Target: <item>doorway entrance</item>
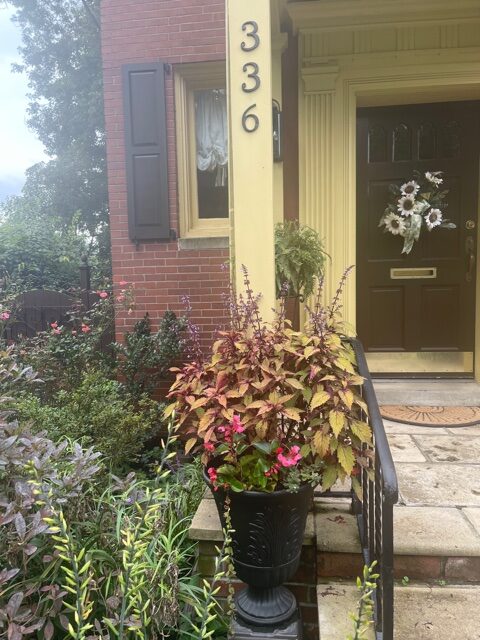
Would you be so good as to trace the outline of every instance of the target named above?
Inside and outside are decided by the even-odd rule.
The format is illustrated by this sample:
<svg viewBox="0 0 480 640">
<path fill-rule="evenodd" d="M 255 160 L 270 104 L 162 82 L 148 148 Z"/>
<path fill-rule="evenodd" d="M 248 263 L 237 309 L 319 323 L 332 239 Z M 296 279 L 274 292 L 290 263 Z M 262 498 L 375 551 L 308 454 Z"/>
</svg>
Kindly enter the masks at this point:
<svg viewBox="0 0 480 640">
<path fill-rule="evenodd" d="M 375 373 L 434 374 L 472 375 L 475 327 L 476 249 L 478 208 L 480 103 L 469 101 L 367 108 L 358 109 L 357 116 L 357 329 L 368 355 L 370 369 Z M 409 255 L 401 254 L 404 239 L 384 232 L 378 225 L 386 206 L 391 201 L 390 184 L 400 185 L 412 179 L 414 170 L 424 173 L 428 171 L 443 171 L 445 189 L 449 190 L 445 216 L 457 226 L 453 230 L 435 229 L 431 232 L 424 230 Z"/>
</svg>

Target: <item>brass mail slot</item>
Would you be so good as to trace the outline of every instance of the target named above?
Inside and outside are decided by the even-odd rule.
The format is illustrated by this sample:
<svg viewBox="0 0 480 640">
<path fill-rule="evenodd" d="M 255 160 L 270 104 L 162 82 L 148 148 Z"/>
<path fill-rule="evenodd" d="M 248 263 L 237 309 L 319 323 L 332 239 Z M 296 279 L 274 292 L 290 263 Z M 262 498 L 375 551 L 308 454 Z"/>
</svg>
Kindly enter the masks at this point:
<svg viewBox="0 0 480 640">
<path fill-rule="evenodd" d="M 437 268 L 433 267 L 426 267 L 422 268 L 391 268 L 390 273 L 391 279 L 433 279 L 437 278 Z"/>
</svg>

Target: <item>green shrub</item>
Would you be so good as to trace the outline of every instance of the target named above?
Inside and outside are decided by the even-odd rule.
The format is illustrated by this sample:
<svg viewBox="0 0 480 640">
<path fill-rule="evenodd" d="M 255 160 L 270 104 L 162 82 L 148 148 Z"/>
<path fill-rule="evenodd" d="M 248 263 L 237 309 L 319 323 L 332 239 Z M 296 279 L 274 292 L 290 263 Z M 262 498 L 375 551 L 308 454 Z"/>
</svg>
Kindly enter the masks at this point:
<svg viewBox="0 0 480 640">
<path fill-rule="evenodd" d="M 138 398 L 141 394 L 153 392 L 159 380 L 165 377 L 173 363 L 180 357 L 183 351 L 184 340 L 179 336 L 186 326 L 185 319 L 177 317 L 173 311 L 166 311 L 161 321 L 158 331 L 153 333 L 151 327 L 151 322 L 148 314 L 141 320 L 136 323 L 132 331 L 127 333 L 123 344 L 116 343 L 115 348 L 118 358 L 118 372 L 125 385 L 127 392 L 134 398 Z"/>
<path fill-rule="evenodd" d="M 83 639 L 91 637 L 131 640 L 139 638 L 161 638 L 174 640 L 199 638 L 193 625 L 201 625 L 207 605 L 202 588 L 193 574 L 195 546 L 188 538 L 188 527 L 204 491 L 199 468 L 191 465 L 182 468 L 176 474 L 165 471 L 168 458 L 165 449 L 157 478 L 138 482 L 133 473 L 120 479 L 106 472 L 98 453 L 67 440 L 57 444 L 41 435 L 34 435 L 12 424 L 0 427 L 0 492 L 2 499 L 0 516 L 0 636 L 48 640 Z M 209 620 L 207 625 L 217 624 L 219 620 Z"/>
<path fill-rule="evenodd" d="M 63 437 L 80 440 L 87 446 L 94 445 L 115 469 L 137 461 L 147 440 L 154 438 L 159 432 L 162 425 L 161 406 L 144 395 L 135 406 L 124 390 L 120 382 L 106 378 L 100 371 L 84 374 L 77 388 L 70 390 L 62 390 L 55 393 L 47 404 L 33 394 L 26 394 L 15 399 L 8 407 L 13 409 L 21 424 L 30 423 L 35 432 L 45 431 L 52 440 L 57 441 Z"/>
</svg>

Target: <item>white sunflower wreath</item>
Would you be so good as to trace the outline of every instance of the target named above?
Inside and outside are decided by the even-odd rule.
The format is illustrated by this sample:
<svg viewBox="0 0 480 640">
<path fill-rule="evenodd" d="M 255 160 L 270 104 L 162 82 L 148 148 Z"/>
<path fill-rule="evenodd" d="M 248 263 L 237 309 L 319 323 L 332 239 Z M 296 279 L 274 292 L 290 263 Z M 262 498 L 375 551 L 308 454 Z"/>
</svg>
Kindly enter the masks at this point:
<svg viewBox="0 0 480 640">
<path fill-rule="evenodd" d="M 428 172 L 424 174 L 414 171 L 414 178 L 399 187 L 392 183 L 389 188 L 395 199 L 394 203 L 388 204 L 378 226 L 384 226 L 384 231 L 402 237 L 404 241 L 402 253 L 409 254 L 413 248 L 414 242 L 418 240 L 423 226 L 430 232 L 437 227 L 448 229 L 453 229 L 457 226 L 444 218 L 443 212 L 447 205 L 444 201 L 449 190 L 441 190 L 440 187 L 443 182 L 442 171 Z"/>
</svg>

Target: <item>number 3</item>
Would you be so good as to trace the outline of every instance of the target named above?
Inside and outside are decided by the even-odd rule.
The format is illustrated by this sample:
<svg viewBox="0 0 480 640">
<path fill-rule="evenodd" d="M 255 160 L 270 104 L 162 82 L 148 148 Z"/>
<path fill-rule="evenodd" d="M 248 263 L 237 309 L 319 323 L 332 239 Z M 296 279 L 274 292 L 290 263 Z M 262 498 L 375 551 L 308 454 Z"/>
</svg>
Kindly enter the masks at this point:
<svg viewBox="0 0 480 640">
<path fill-rule="evenodd" d="M 250 73 L 247 73 L 247 77 L 253 80 L 255 84 L 251 87 L 249 89 L 247 83 L 242 83 L 242 90 L 246 93 L 254 92 L 261 86 L 261 81 L 259 75 L 258 76 L 259 71 L 259 67 L 257 63 L 253 62 L 247 62 L 243 67 L 243 71 L 246 73 L 250 67 L 254 70 Z"/>
<path fill-rule="evenodd" d="M 248 21 L 242 24 L 242 31 L 244 31 L 248 37 L 253 39 L 253 43 L 250 47 L 244 42 L 241 43 L 241 49 L 246 52 L 249 52 L 257 49 L 260 43 L 260 39 L 258 35 L 258 24 L 254 21 Z M 248 28 L 252 28 L 250 32 L 248 32 Z"/>
</svg>

